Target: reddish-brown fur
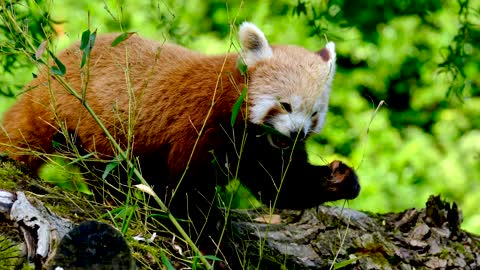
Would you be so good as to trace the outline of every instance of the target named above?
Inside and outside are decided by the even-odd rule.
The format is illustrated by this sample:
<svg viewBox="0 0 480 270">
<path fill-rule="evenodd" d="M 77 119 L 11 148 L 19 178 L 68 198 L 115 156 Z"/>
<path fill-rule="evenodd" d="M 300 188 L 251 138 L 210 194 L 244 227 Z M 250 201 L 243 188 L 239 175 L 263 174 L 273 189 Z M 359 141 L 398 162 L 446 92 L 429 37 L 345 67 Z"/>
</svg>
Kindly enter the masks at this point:
<svg viewBox="0 0 480 270">
<path fill-rule="evenodd" d="M 86 91 L 86 100 L 110 131 L 126 148 L 126 136 L 128 127 L 129 103 L 134 116 L 132 120 L 134 126 L 133 147 L 135 156 L 153 156 L 162 157 L 168 161 L 168 178 L 178 180 L 185 168 L 204 121 L 208 117 L 203 136 L 195 151 L 193 166 L 205 167 L 197 163 L 209 163 L 212 158 L 208 153 L 218 142 L 216 134 L 223 134 L 218 123 L 228 123 L 231 113 L 231 105 L 239 98 L 239 89 L 243 88 L 244 79 L 236 68 L 237 55 L 219 56 L 211 57 L 195 53 L 175 45 L 163 45 L 134 36 L 117 47 L 109 46 L 116 36 L 108 35 L 97 38 L 90 60 L 88 89 Z M 82 147 L 89 152 L 96 152 L 106 159 L 113 158 L 115 154 L 107 138 L 79 101 L 71 95 L 52 77 L 48 78 L 47 72 L 42 72 L 29 86 L 32 90 L 21 96 L 20 100 L 4 115 L 4 125 L 8 137 L 2 137 L 1 142 L 25 149 L 21 150 L 11 147 L 5 148 L 12 156 L 33 166 L 39 165 L 36 159 L 28 155 L 16 155 L 30 148 L 51 154 L 53 137 L 59 130 L 59 123 L 65 124 L 70 131 L 75 131 Z M 76 44 L 57 56 L 68 69 L 64 79 L 79 92 L 85 84 L 85 70 L 80 70 L 81 53 Z M 129 86 L 133 90 L 135 98 L 129 98 Z M 50 89 L 54 94 L 54 99 L 51 98 Z M 232 85 L 231 80 L 235 81 L 236 86 Z M 212 107 L 213 113 L 207 114 Z"/>
</svg>

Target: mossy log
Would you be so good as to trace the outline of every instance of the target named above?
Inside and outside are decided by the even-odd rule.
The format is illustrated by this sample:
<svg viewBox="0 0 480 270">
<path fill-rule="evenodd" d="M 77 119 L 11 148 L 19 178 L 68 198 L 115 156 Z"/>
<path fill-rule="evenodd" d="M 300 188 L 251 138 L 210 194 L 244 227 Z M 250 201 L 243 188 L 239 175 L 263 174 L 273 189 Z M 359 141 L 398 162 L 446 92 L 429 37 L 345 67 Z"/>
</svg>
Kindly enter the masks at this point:
<svg viewBox="0 0 480 270">
<path fill-rule="evenodd" d="M 225 252 L 235 249 L 235 254 L 226 257 L 238 256 L 243 260 L 243 268 L 258 269 L 480 269 L 480 238 L 460 229 L 461 214 L 455 203 L 444 202 L 437 196 L 431 196 L 424 209 L 409 209 L 401 213 L 377 214 L 367 213 L 345 208 L 321 206 L 315 209 L 300 211 L 283 210 L 272 213 L 262 213 L 259 209 L 248 211 L 235 210 L 231 212 L 231 230 L 236 238 L 225 245 Z M 59 209 L 55 205 L 55 196 L 44 196 L 49 190 L 42 189 L 37 180 L 23 167 L 4 157 L 0 158 L 0 269 L 34 269 L 49 268 L 55 260 L 55 251 L 61 238 L 68 234 L 70 240 L 81 232 L 89 234 L 85 239 L 105 236 L 112 237 L 115 248 L 104 245 L 107 250 L 115 250 L 125 242 L 119 234 L 105 226 L 91 222 L 81 230 L 77 229 L 70 230 L 74 224 L 89 218 L 81 213 L 90 211 L 75 204 L 62 206 L 71 208 L 66 216 L 64 210 L 60 217 L 54 213 Z M 109 258 L 117 258 L 116 265 L 97 269 L 131 269 L 130 252 L 121 251 L 117 254 L 101 253 Z M 75 264 L 73 255 L 63 261 Z M 22 214 L 15 214 L 19 209 L 25 209 Z M 124 263 L 126 267 L 118 267 L 119 263 Z M 92 260 L 96 257 L 88 255 Z M 39 193 L 43 196 L 33 196 Z"/>
</svg>

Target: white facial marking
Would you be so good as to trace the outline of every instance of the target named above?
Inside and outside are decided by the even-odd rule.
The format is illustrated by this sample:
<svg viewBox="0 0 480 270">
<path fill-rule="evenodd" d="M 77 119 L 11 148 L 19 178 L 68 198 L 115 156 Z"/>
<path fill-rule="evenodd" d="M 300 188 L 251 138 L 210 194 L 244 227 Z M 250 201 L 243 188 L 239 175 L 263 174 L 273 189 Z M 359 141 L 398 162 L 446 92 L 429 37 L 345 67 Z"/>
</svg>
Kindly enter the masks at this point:
<svg viewBox="0 0 480 270">
<path fill-rule="evenodd" d="M 264 121 L 265 116 L 270 110 L 276 106 L 277 106 L 278 102 L 277 100 L 269 96 L 265 95 L 266 96 L 261 96 L 259 97 L 257 102 L 250 108 L 250 117 L 251 121 L 255 124 L 262 124 Z"/>
<path fill-rule="evenodd" d="M 269 122 L 274 128 L 285 136 L 290 137 L 291 133 L 297 133 L 303 130 L 307 134 L 310 129 L 311 125 L 311 116 L 305 114 L 301 112 L 294 112 L 292 113 L 286 113 L 280 114 L 271 118 Z M 303 137 L 298 138 L 303 140 Z"/>
</svg>

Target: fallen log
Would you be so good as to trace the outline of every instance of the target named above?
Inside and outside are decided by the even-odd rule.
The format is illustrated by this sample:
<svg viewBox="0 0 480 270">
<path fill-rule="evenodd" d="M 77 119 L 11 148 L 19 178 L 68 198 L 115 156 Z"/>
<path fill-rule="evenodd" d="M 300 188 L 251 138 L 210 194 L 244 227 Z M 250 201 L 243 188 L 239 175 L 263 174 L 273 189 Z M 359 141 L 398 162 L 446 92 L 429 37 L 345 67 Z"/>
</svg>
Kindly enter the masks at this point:
<svg viewBox="0 0 480 270">
<path fill-rule="evenodd" d="M 443 201 L 439 196 L 431 196 L 423 209 L 409 209 L 399 213 L 377 214 L 362 212 L 346 208 L 322 206 L 304 211 L 276 210 L 272 213 L 264 209 L 246 210 L 231 210 L 231 233 L 234 239 L 225 243 L 225 252 L 233 252 L 229 257 L 236 256 L 242 261 L 242 268 L 271 269 L 480 269 L 480 238 L 461 229 L 461 214 L 456 204 Z M 26 266 L 37 269 L 50 268 L 58 264 L 64 269 L 88 269 L 95 264 L 96 269 L 133 269 L 130 250 L 123 248 L 125 241 L 119 232 L 111 227 L 95 221 L 81 222 L 89 218 L 81 215 L 82 211 L 89 212 L 88 207 L 79 207 L 77 203 L 72 204 L 69 216 L 64 213 L 60 215 L 45 206 L 45 200 L 53 200 L 48 196 L 35 196 L 35 194 L 49 192 L 39 187 L 37 180 L 23 167 L 5 157 L 0 157 L 0 174 L 2 178 L 0 196 L 0 269 L 19 269 Z M 85 256 L 85 244 L 91 247 L 92 242 L 80 242 L 75 241 L 94 241 L 98 245 Z M 89 263 L 77 268 L 73 267 L 81 258 L 89 258 Z M 134 252 L 137 248 L 135 237 L 129 237 L 128 241 Z M 158 269 L 158 264 L 147 265 L 143 263 L 144 268 Z M 15 181 L 19 186 L 12 185 L 10 181 Z M 174 246 L 169 242 L 162 246 Z M 171 252 L 179 249 L 176 245 Z M 158 254 L 152 251 L 149 255 Z"/>
<path fill-rule="evenodd" d="M 317 208 L 299 212 L 281 211 L 274 214 L 273 218 L 280 221 L 276 224 L 263 224 L 252 220 L 263 221 L 271 215 L 252 215 L 252 211 L 236 212 L 233 223 L 235 228 L 239 231 L 241 242 L 245 247 L 236 249 L 247 250 L 246 258 L 255 263 L 262 269 L 321 269 L 402 269 L 480 269 L 480 238 L 460 229 L 461 215 L 456 205 L 441 200 L 439 196 L 430 196 L 424 209 L 409 209 L 399 213 L 377 214 L 367 213 L 345 208 L 321 206 Z"/>
</svg>

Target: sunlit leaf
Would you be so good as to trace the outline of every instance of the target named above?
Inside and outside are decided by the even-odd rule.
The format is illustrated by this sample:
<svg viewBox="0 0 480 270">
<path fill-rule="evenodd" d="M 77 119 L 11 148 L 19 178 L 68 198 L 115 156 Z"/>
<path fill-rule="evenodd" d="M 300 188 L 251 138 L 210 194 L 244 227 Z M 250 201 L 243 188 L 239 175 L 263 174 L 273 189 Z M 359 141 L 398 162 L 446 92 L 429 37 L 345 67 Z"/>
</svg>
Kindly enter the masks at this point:
<svg viewBox="0 0 480 270">
<path fill-rule="evenodd" d="M 47 164 L 41 168 L 39 174 L 45 181 L 55 185 L 65 190 L 69 191 L 80 192 L 89 195 L 93 194 L 90 189 L 88 185 L 82 177 L 78 167 L 69 165 L 65 163 L 65 160 L 57 159 L 57 163 L 51 163 Z"/>
<path fill-rule="evenodd" d="M 76 182 L 75 182 L 77 189 L 80 192 L 89 195 L 93 195 L 93 192 L 89 189 L 88 184 L 82 181 L 78 181 Z"/>
</svg>

